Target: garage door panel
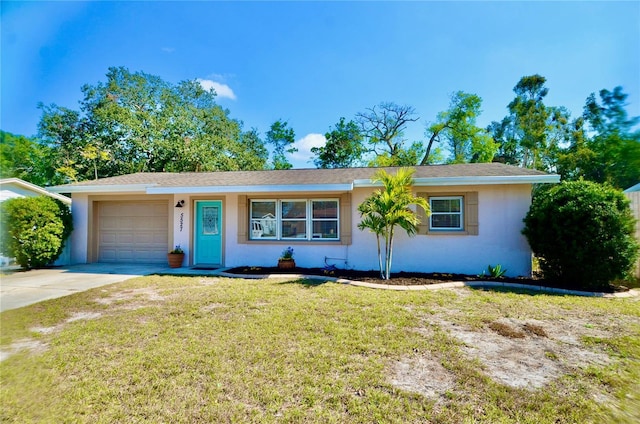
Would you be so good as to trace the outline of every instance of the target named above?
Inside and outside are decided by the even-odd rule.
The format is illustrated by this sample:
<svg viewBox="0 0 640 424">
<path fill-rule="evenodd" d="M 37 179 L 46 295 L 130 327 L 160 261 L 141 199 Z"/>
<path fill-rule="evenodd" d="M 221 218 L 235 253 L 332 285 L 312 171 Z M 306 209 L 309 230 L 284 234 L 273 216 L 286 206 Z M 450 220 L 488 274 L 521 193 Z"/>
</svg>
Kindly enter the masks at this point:
<svg viewBox="0 0 640 424">
<path fill-rule="evenodd" d="M 134 245 L 135 243 L 136 237 L 134 234 L 130 233 L 118 233 L 116 238 L 115 245 L 116 246 L 130 245 Z"/>
<path fill-rule="evenodd" d="M 117 229 L 118 227 L 118 218 L 112 217 L 104 217 L 100 222 L 100 228 L 109 230 L 110 229 Z"/>
<path fill-rule="evenodd" d="M 165 262 L 168 243 L 168 207 L 166 202 L 101 202 L 98 207 L 98 260 L 104 262 Z"/>
<path fill-rule="evenodd" d="M 137 234 L 137 238 L 135 242 L 136 244 L 141 246 L 145 246 L 149 248 L 153 248 L 152 244 L 156 243 L 156 235 L 151 232 L 138 232 Z"/>
<path fill-rule="evenodd" d="M 100 237 L 100 244 L 103 245 L 115 244 L 118 235 L 112 232 L 106 233 L 108 232 L 101 232 Z"/>
</svg>

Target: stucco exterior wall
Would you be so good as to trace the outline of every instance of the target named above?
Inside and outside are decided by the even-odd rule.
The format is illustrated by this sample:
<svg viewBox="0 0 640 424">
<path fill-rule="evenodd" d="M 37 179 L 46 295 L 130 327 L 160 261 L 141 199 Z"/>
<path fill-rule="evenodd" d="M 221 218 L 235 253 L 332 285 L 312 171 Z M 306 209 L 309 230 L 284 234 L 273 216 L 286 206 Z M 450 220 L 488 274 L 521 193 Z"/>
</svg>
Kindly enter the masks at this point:
<svg viewBox="0 0 640 424">
<path fill-rule="evenodd" d="M 479 235 L 473 235 L 419 235 L 409 238 L 403 230 L 398 231 L 394 244 L 392 271 L 438 272 L 479 274 L 490 265 L 501 264 L 509 276 L 531 275 L 531 252 L 525 237 L 521 233 L 523 226 L 522 221 L 530 206 L 531 185 L 496 185 L 494 186 L 438 187 L 422 188 L 418 190 L 436 194 L 457 191 L 478 191 L 478 207 Z M 375 237 L 372 233 L 358 231 L 354 232 L 350 264 L 355 268 L 364 269 L 375 268 L 377 255 Z M 353 198 L 354 205 L 361 203 L 369 193 L 364 190 L 355 190 Z M 355 221 L 359 221 L 359 216 L 354 216 Z"/>
<path fill-rule="evenodd" d="M 456 191 L 477 191 L 479 199 L 479 235 L 420 235 L 410 238 L 402 230 L 398 231 L 394 244 L 393 271 L 440 272 L 478 274 L 491 265 L 501 264 L 509 276 L 531 275 L 531 252 L 525 237 L 521 233 L 523 226 L 522 220 L 530 207 L 531 185 L 511 185 L 439 187 L 420 188 L 417 192 L 444 193 Z M 223 258 L 225 266 L 230 267 L 249 265 L 258 266 L 275 266 L 282 250 L 289 246 L 294 247 L 296 264 L 303 267 L 322 267 L 328 264 L 360 270 L 378 269 L 375 235 L 356 229 L 361 217 L 354 209 L 371 193 L 371 189 L 356 189 L 352 194 L 351 204 L 354 211 L 352 215 L 353 241 L 351 245 L 305 242 L 239 243 L 237 234 L 238 194 L 225 194 L 224 199 L 224 241 Z M 190 233 L 179 232 L 177 217 L 173 237 L 186 247 L 192 242 Z M 185 214 L 185 221 L 190 223 L 190 212 Z M 184 204 L 192 204 L 189 198 Z"/>
<path fill-rule="evenodd" d="M 396 233 L 392 271 L 437 272 L 479 274 L 490 265 L 501 264 L 510 276 L 531 275 L 531 251 L 525 238 L 521 233 L 524 217 L 529 209 L 531 198 L 531 184 L 514 185 L 489 185 L 433 187 L 419 187 L 414 191 L 441 194 L 453 192 L 478 192 L 478 235 L 423 234 L 410 238 L 401 229 Z M 222 228 L 223 232 L 223 263 L 225 267 L 248 266 L 275 266 L 282 251 L 290 245 L 295 249 L 294 259 L 299 267 L 323 267 L 328 264 L 354 269 L 375 271 L 378 267 L 375 235 L 357 228 L 360 218 L 356 208 L 373 190 L 368 188 L 359 188 L 351 192 L 351 213 L 352 243 L 279 241 L 243 242 L 238 234 L 239 196 L 260 197 L 245 193 L 204 194 L 192 195 L 180 194 L 168 196 L 170 204 L 168 250 L 179 244 L 186 252 L 185 266 L 192 265 L 193 221 L 194 202 L 198 200 L 221 200 L 223 204 Z M 85 194 L 73 194 L 74 231 L 72 235 L 72 263 L 85 263 L 90 260 L 88 249 L 92 234 L 91 211 L 92 197 Z M 139 194 L 128 198 L 148 199 L 149 195 Z M 184 203 L 180 209 L 174 206 L 182 199 Z M 326 196 L 338 196 L 342 193 L 333 193 Z M 317 197 L 314 193 L 308 197 Z"/>
<path fill-rule="evenodd" d="M 88 217 L 89 219 L 89 204 L 88 195 L 80 193 L 72 195 L 72 213 L 74 229 L 70 237 L 71 251 L 71 263 L 75 264 L 88 263 L 89 226 Z"/>
</svg>

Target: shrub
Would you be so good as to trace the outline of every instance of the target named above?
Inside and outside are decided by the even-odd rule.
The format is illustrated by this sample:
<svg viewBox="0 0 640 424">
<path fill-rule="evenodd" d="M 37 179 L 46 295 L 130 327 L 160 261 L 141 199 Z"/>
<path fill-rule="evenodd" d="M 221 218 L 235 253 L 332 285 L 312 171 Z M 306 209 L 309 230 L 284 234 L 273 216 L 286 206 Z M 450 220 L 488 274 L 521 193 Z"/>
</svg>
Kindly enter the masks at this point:
<svg viewBox="0 0 640 424">
<path fill-rule="evenodd" d="M 621 192 L 610 187 L 586 181 L 573 181 L 538 190 L 534 195 L 531 207 L 524 220 L 525 226 L 523 233 L 527 238 L 533 251 L 539 259 L 540 266 L 545 278 L 563 283 L 564 286 L 590 290 L 608 290 L 613 281 L 629 277 L 638 253 L 638 244 L 634 237 L 635 220 L 630 209 L 628 200 Z"/>
<path fill-rule="evenodd" d="M 3 255 L 16 258 L 16 262 L 25 269 L 38 268 L 54 262 L 60 255 L 64 247 L 64 243 L 70 234 L 73 228 L 71 213 L 68 207 L 61 202 L 46 196 L 10 199 L 0 204 L 0 215 L 1 219 L 0 232 L 0 249 Z"/>
</svg>

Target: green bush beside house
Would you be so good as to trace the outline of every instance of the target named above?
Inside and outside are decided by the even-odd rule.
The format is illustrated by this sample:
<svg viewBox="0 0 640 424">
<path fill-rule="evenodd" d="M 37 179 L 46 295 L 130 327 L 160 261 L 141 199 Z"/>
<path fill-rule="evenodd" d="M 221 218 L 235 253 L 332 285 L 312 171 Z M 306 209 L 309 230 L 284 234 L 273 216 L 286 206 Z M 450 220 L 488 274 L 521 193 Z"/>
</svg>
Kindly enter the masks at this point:
<svg viewBox="0 0 640 424">
<path fill-rule="evenodd" d="M 580 289 L 609 291 L 613 282 L 630 278 L 639 249 L 638 243 L 634 236 L 635 219 L 629 206 L 629 201 L 622 192 L 609 186 L 586 181 L 562 182 L 556 186 L 540 188 L 534 195 L 531 207 L 524 220 L 525 226 L 523 233 L 527 238 L 534 253 L 538 258 L 541 269 L 546 279 L 557 281 L 568 287 Z"/>
<path fill-rule="evenodd" d="M 17 264 L 26 269 L 39 268 L 50 264 L 58 258 L 63 250 L 65 242 L 73 230 L 72 216 L 68 207 L 60 201 L 44 196 L 17 198 L 7 200 L 0 205 L 0 253 L 6 256 L 15 257 Z"/>
</svg>

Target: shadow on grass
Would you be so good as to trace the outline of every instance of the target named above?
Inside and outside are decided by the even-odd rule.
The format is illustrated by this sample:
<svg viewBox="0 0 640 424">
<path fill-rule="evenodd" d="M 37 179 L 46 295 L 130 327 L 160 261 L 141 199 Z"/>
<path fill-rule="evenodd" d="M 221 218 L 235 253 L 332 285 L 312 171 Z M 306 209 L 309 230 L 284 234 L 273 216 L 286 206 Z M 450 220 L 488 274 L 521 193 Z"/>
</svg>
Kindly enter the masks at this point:
<svg viewBox="0 0 640 424">
<path fill-rule="evenodd" d="M 614 290 L 608 291 L 587 291 L 583 290 L 559 288 L 550 286 L 513 287 L 508 285 L 502 286 L 486 285 L 478 284 L 479 285 L 467 286 L 474 291 L 480 291 L 506 293 L 510 293 L 522 295 L 537 296 L 541 295 L 559 297 L 573 297 L 577 296 L 588 297 L 601 297 L 604 295 L 612 295 L 616 292 Z"/>
<path fill-rule="evenodd" d="M 281 285 L 290 285 L 292 284 L 301 285 L 306 288 L 313 288 L 318 287 L 324 284 L 332 282 L 332 281 L 326 279 L 320 278 L 300 278 L 300 279 L 281 281 L 276 284 Z"/>
</svg>

